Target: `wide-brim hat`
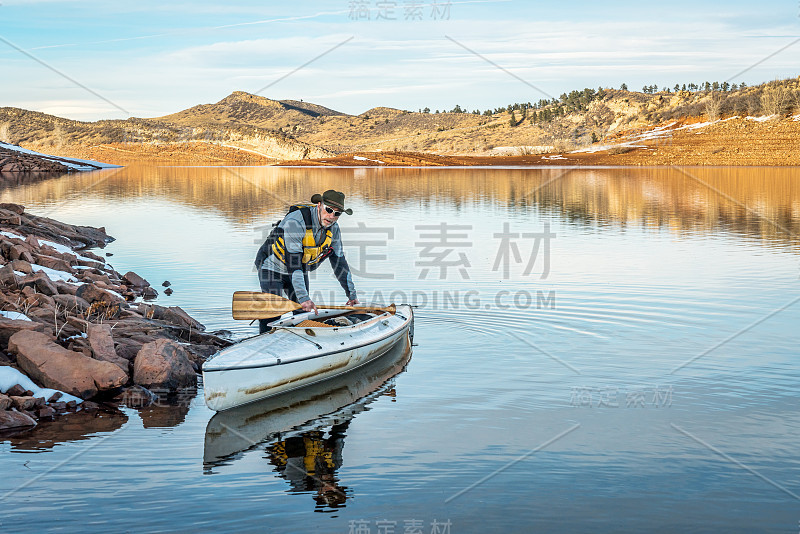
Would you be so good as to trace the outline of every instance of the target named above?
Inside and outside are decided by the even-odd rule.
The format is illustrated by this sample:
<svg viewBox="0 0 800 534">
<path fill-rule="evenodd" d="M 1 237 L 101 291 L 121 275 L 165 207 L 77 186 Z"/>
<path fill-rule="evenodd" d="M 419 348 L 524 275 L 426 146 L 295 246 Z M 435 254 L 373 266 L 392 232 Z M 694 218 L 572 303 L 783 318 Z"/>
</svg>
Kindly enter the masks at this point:
<svg viewBox="0 0 800 534">
<path fill-rule="evenodd" d="M 353 209 L 345 209 L 345 197 L 344 193 L 333 190 L 327 190 L 322 195 L 318 194 L 314 194 L 311 198 L 311 203 L 317 203 L 321 202 L 325 204 L 349 215 L 353 214 Z"/>
</svg>

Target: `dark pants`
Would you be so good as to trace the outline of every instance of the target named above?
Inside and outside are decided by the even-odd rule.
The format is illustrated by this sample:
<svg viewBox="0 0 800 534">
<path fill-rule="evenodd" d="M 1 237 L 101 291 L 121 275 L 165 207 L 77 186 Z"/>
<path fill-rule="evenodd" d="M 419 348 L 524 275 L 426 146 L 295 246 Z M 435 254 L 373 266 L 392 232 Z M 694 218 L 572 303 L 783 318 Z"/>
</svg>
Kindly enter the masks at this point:
<svg viewBox="0 0 800 534">
<path fill-rule="evenodd" d="M 262 268 L 259 272 L 259 280 L 262 293 L 263 292 L 279 296 L 283 294 L 290 300 L 297 302 L 297 297 L 291 280 L 291 276 L 287 274 L 282 274 Z M 259 319 L 259 332 L 264 334 L 268 329 L 267 324 L 275 318 L 268 319 Z M 304 280 L 306 291 L 308 291 L 309 284 L 308 273 L 304 273 Z"/>
</svg>

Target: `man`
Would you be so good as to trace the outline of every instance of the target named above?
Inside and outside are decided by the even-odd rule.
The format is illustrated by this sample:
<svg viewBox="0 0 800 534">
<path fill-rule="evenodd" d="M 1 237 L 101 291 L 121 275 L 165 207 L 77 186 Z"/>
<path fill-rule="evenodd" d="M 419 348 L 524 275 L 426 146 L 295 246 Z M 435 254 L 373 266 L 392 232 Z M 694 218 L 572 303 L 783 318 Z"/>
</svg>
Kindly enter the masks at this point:
<svg viewBox="0 0 800 534">
<path fill-rule="evenodd" d="M 327 190 L 322 195 L 316 194 L 311 197 L 312 204 L 300 204 L 292 206 L 287 214 L 276 226 L 257 253 L 255 264 L 259 272 L 260 287 L 263 292 L 279 295 L 283 292 L 289 299 L 299 303 L 304 311 L 318 311 L 309 295 L 308 272 L 315 270 L 325 259 L 329 259 L 336 277 L 347 295 L 347 305 L 359 304 L 349 267 L 344 255 L 339 228 L 337 222 L 342 212 L 352 216 L 352 209 L 344 209 L 345 194 L 334 190 Z M 260 320 L 260 333 L 266 332 L 268 320 Z"/>
</svg>

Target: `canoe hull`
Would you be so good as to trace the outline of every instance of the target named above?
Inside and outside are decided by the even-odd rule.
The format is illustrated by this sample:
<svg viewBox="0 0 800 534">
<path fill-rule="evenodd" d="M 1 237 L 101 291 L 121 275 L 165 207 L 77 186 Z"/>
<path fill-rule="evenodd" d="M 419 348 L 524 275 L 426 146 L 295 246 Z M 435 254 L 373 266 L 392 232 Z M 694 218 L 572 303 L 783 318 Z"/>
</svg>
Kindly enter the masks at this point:
<svg viewBox="0 0 800 534">
<path fill-rule="evenodd" d="M 206 405 L 212 410 L 221 411 L 317 383 L 358 368 L 382 356 L 401 340 L 409 340 L 413 318 L 410 307 L 399 307 L 397 316 L 378 317 L 363 324 L 345 328 L 290 328 L 252 338 L 241 343 L 246 346 L 237 351 L 226 349 L 203 365 L 203 385 Z M 256 358 L 247 355 L 259 352 Z"/>
</svg>

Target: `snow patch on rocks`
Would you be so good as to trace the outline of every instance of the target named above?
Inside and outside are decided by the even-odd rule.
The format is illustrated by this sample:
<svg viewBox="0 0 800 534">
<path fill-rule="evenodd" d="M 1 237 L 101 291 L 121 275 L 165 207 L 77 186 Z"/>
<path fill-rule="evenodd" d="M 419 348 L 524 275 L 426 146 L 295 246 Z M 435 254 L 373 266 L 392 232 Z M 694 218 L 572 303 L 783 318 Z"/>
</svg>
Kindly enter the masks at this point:
<svg viewBox="0 0 800 534">
<path fill-rule="evenodd" d="M 34 397 L 43 397 L 48 400 L 54 394 L 58 392 L 63 394 L 59 400 L 64 402 L 75 401 L 78 405 L 84 401 L 75 396 L 50 388 L 43 388 L 38 386 L 28 377 L 16 369 L 8 366 L 0 366 L 0 392 L 6 392 L 16 384 L 27 390 L 34 392 Z"/>
</svg>

